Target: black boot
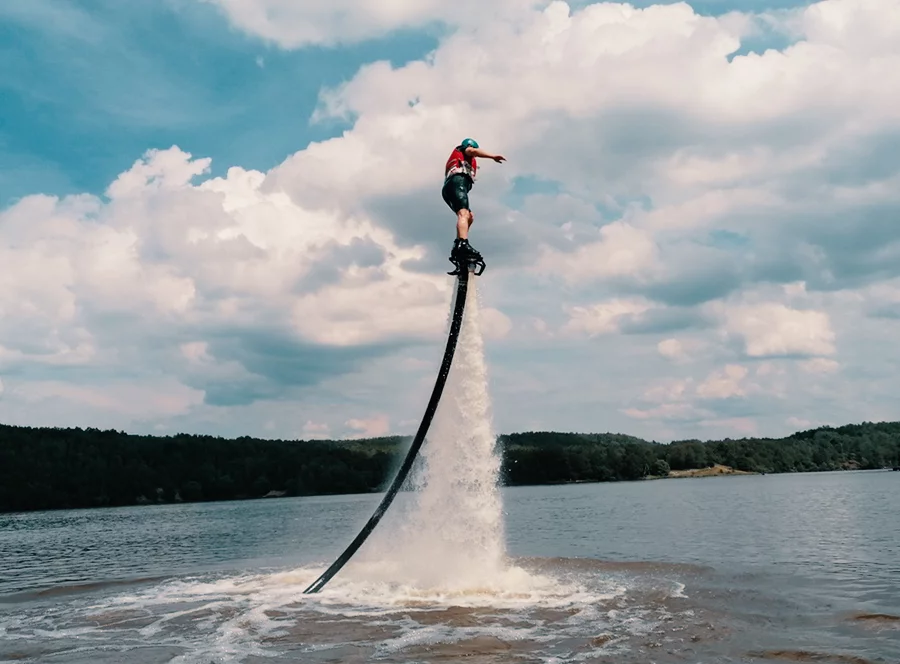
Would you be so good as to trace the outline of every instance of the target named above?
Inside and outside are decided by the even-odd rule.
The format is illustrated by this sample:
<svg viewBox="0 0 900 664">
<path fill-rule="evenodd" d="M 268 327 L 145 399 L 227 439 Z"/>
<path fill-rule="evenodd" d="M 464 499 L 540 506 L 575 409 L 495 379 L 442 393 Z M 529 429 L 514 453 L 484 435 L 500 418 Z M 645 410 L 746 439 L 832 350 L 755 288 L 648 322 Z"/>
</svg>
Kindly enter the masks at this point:
<svg viewBox="0 0 900 664">
<path fill-rule="evenodd" d="M 481 254 L 469 244 L 468 239 L 462 239 L 457 241 L 459 243 L 454 247 L 461 257 L 469 259 L 481 259 Z"/>
<path fill-rule="evenodd" d="M 457 238 L 455 241 L 448 260 L 453 264 L 455 269 L 447 274 L 452 275 L 456 275 L 460 273 L 461 267 L 465 261 L 465 251 L 463 247 L 464 240 Z"/>
<path fill-rule="evenodd" d="M 480 275 L 484 270 L 484 261 L 480 253 L 469 244 L 467 239 L 456 239 L 449 258 L 450 262 L 454 264 L 455 269 L 447 274 L 453 275 L 457 275 L 463 270 L 474 269 L 476 275 Z"/>
</svg>

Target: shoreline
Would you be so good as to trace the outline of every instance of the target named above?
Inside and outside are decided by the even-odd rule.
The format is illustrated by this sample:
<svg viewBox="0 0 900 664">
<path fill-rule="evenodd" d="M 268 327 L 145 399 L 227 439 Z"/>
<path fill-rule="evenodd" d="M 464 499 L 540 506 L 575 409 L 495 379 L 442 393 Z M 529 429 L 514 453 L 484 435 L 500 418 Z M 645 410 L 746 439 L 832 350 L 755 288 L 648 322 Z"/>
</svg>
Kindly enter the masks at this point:
<svg viewBox="0 0 900 664">
<path fill-rule="evenodd" d="M 670 471 L 668 475 L 664 476 L 654 476 L 652 479 L 673 479 L 741 475 L 756 475 L 765 474 L 755 471 L 742 471 L 726 465 L 720 464 L 713 465 L 715 466 L 696 469 Z M 651 479 L 651 477 L 646 478 Z"/>
<path fill-rule="evenodd" d="M 125 509 L 137 507 L 170 506 L 197 504 L 208 504 L 285 499 L 320 498 L 342 496 L 370 496 L 385 493 L 381 490 L 374 489 L 366 492 L 334 492 L 311 494 L 290 495 L 280 491 L 273 491 L 263 496 L 244 496 L 229 498 L 171 501 L 150 501 L 113 505 L 67 506 L 12 510 L 0 510 L 0 516 L 31 514 L 42 512 L 73 511 L 104 509 Z M 634 480 L 577 480 L 528 484 L 500 484 L 500 488 L 508 488 L 560 486 L 583 484 L 604 484 L 638 482 L 656 480 L 730 476 L 816 474 L 825 473 L 868 472 L 890 472 L 894 469 L 890 466 L 872 469 L 849 468 L 822 470 L 775 472 L 771 473 L 750 471 L 741 471 L 725 465 L 718 464 L 709 468 L 672 471 L 666 476 L 648 476 Z"/>
</svg>

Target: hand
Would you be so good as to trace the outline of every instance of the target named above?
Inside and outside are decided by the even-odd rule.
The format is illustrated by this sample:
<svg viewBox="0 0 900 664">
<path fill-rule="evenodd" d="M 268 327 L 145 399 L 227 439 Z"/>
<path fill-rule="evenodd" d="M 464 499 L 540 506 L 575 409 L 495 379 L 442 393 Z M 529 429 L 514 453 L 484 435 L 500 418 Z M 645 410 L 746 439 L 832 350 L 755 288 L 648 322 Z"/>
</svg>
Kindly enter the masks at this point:
<svg viewBox="0 0 900 664">
<path fill-rule="evenodd" d="M 494 155 L 492 158 L 495 162 L 500 163 L 504 162 L 506 158 L 501 155 Z"/>
</svg>

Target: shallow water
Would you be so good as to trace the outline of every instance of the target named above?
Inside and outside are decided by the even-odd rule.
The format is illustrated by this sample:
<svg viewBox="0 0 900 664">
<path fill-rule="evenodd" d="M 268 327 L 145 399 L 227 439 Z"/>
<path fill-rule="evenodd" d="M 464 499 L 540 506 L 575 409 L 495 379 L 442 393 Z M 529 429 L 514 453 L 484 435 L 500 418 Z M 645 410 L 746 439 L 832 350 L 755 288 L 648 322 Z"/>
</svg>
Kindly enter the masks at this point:
<svg viewBox="0 0 900 664">
<path fill-rule="evenodd" d="M 874 471 L 668 480 L 649 482 L 508 488 L 501 491 L 507 562 L 487 578 L 466 570 L 436 575 L 429 585 L 403 584 L 403 564 L 410 552 L 390 551 L 391 535 L 415 494 L 403 494 L 372 538 L 371 556 L 362 551 L 318 596 L 301 593 L 352 538 L 380 499 L 377 495 L 304 498 L 0 515 L 0 662 L 450 662 L 688 662 L 900 662 L 900 473 Z"/>
</svg>

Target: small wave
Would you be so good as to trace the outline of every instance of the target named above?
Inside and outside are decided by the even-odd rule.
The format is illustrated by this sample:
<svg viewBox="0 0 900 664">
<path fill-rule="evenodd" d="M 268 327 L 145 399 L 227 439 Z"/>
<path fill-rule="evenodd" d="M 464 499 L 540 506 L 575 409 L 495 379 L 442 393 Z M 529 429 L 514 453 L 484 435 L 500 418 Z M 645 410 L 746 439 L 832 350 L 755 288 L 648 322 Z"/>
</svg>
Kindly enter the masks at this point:
<svg viewBox="0 0 900 664">
<path fill-rule="evenodd" d="M 675 589 L 668 595 L 673 598 L 687 599 L 687 596 L 684 592 L 687 586 L 683 583 L 675 581 L 674 584 Z"/>
<path fill-rule="evenodd" d="M 142 585 L 160 582 L 168 578 L 167 576 L 150 576 L 144 577 L 105 580 L 90 582 L 70 584 L 62 584 L 39 589 L 10 593 L 0 596 L 0 604 L 9 604 L 32 601 L 46 598 L 85 593 L 125 586 Z"/>
<path fill-rule="evenodd" d="M 854 620 L 859 621 L 875 622 L 879 623 L 894 624 L 900 624 L 900 616 L 878 613 L 880 614 L 858 614 L 853 617 Z"/>
<path fill-rule="evenodd" d="M 551 568 L 557 572 L 568 570 L 580 572 L 626 572 L 644 574 L 682 574 L 703 575 L 713 571 L 713 567 L 702 565 L 662 561 L 623 561 L 588 558 L 542 557 L 523 557 L 517 559 L 520 564 L 527 565 L 533 569 Z"/>
<path fill-rule="evenodd" d="M 792 662 L 813 662 L 827 664 L 873 664 L 870 660 L 858 656 L 830 653 L 815 652 L 803 650 L 768 650 L 770 651 L 748 653 L 748 657 L 763 659 L 773 659 Z"/>
</svg>

